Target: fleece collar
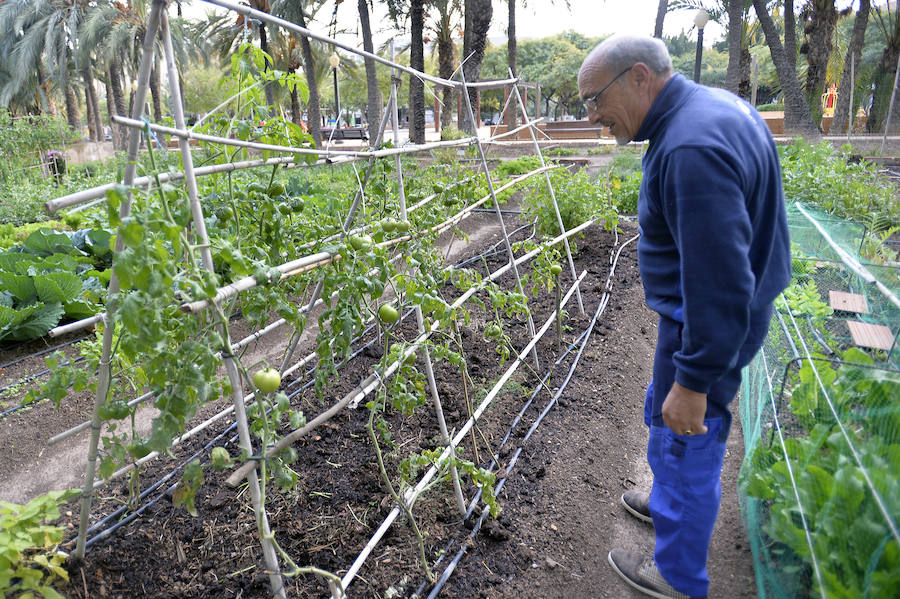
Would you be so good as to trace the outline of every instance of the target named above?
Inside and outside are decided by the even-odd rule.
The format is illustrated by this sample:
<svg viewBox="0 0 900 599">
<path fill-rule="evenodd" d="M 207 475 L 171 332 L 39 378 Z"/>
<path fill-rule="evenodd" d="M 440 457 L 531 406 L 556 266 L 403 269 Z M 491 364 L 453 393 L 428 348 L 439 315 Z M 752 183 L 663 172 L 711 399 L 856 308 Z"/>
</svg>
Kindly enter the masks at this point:
<svg viewBox="0 0 900 599">
<path fill-rule="evenodd" d="M 665 125 L 669 120 L 669 116 L 676 111 L 695 93 L 699 90 L 700 86 L 693 82 L 688 80 L 680 74 L 675 73 L 667 82 L 655 99 L 635 136 L 634 141 L 654 140 L 661 132 Z"/>
</svg>

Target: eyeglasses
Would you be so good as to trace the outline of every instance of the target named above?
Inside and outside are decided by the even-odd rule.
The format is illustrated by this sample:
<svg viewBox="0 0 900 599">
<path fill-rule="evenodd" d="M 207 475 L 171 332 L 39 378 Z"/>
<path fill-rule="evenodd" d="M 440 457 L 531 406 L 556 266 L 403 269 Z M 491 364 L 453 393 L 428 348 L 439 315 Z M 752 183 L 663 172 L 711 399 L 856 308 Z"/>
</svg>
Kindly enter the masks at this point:
<svg viewBox="0 0 900 599">
<path fill-rule="evenodd" d="M 633 68 L 633 66 L 627 68 L 614 77 L 611 81 L 598 92 L 590 97 L 583 99 L 583 103 L 586 109 L 596 111 L 598 107 L 598 103 L 597 102 L 601 95 L 615 82 Z"/>
</svg>

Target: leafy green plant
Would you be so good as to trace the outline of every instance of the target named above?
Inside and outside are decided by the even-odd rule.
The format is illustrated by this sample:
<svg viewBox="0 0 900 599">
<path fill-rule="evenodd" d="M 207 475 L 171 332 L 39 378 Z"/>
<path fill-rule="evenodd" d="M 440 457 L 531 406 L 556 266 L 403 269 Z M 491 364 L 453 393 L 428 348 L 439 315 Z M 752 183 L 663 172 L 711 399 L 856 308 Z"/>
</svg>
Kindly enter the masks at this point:
<svg viewBox="0 0 900 599">
<path fill-rule="evenodd" d="M 42 336 L 64 318 L 78 319 L 90 316 L 99 310 L 108 275 L 98 270 L 110 255 L 109 243 L 112 235 L 105 230 L 86 230 L 71 234 L 61 233 L 42 228 L 31 233 L 19 247 L 0 255 L 0 339 L 27 340 Z"/>
<path fill-rule="evenodd" d="M 862 223 L 878 223 L 879 229 L 900 225 L 900 204 L 896 199 L 896 186 L 877 175 L 875 166 L 864 161 L 850 162 L 848 147 L 836 151 L 829 142 L 822 142 L 816 145 L 809 144 L 801 139 L 788 146 L 779 146 L 785 195 L 788 202 L 799 201 L 819 208 L 830 214 Z"/>
<path fill-rule="evenodd" d="M 609 188 L 602 182 L 594 181 L 583 169 L 573 174 L 564 169 L 557 169 L 549 172 L 563 224 L 567 230 L 579 225 L 593 217 L 599 218 L 608 231 L 618 224 L 618 218 Z M 523 203 L 524 209 L 529 216 L 537 218 L 539 230 L 543 235 L 556 236 L 560 234 L 559 225 L 547 185 L 542 177 L 528 184 Z"/>
<path fill-rule="evenodd" d="M 789 380 L 789 411 L 802 425 L 801 433 L 784 439 L 784 448 L 777 442 L 758 446 L 742 468 L 741 484 L 748 494 L 767 503 L 769 517 L 763 528 L 770 539 L 786 548 L 807 569 L 812 569 L 813 553 L 822 576 L 822 584 L 807 572 L 812 581 L 812 594 L 833 597 L 892 597 L 900 593 L 900 549 L 878 501 L 895 522 L 900 513 L 900 443 L 900 409 L 893 400 L 900 395 L 900 373 L 874 368 L 872 358 L 857 348 L 850 348 L 835 362 L 818 358 L 804 362 Z M 820 389 L 820 377 L 842 421 L 840 428 Z M 811 549 L 800 516 L 801 508 L 812 537 Z M 788 556 L 778 570 L 789 569 Z M 877 501 L 867 477 L 880 497 Z"/>
<path fill-rule="evenodd" d="M 38 594 L 48 599 L 64 599 L 53 587 L 56 582 L 68 580 L 68 573 L 62 566 L 66 556 L 56 548 L 63 538 L 64 528 L 46 523 L 60 518 L 59 505 L 77 495 L 77 490 L 51 492 L 37 497 L 22 506 L 0 500 L 0 597 L 6 597 L 9 592 L 18 597 L 32 597 Z"/>
</svg>

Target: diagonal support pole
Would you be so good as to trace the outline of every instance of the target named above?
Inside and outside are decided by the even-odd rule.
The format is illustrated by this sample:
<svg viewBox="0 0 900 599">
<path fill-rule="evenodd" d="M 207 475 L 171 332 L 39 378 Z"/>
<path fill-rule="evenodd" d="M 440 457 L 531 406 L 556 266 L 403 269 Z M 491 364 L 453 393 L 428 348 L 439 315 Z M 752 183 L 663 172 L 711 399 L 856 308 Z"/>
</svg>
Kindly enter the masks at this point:
<svg viewBox="0 0 900 599">
<path fill-rule="evenodd" d="M 112 343 L 115 327 L 115 316 L 120 288 L 120 282 L 115 273 L 115 269 L 111 268 L 112 273 L 107 293 L 107 315 L 102 342 L 101 355 L 98 367 L 98 378 L 91 422 L 91 431 L 84 485 L 82 493 L 79 527 L 74 558 L 79 560 L 84 556 L 87 530 L 93 495 L 93 489 L 102 421 L 99 415 L 99 408 L 106 401 L 110 388 Z M 142 48 L 142 57 L 138 74 L 138 84 L 133 105 L 133 118 L 140 118 L 147 94 L 154 52 L 155 39 L 165 4 L 165 0 L 153 0 Z M 137 168 L 137 159 L 142 131 L 132 128 L 129 132 L 126 166 L 123 183 L 129 189 L 133 184 Z M 120 207 L 120 218 L 130 216 L 132 199 L 130 191 Z M 123 251 L 125 246 L 120 235 L 116 243 L 113 260 Z"/>
<path fill-rule="evenodd" d="M 286 593 L 263 499 L 263 494 L 255 466 L 248 476 L 249 488 L 258 526 L 264 561 L 267 569 L 272 593 L 279 599 L 286 599 Z M 179 138 L 185 180 L 195 233 L 200 242 L 199 249 L 204 268 L 213 272 L 213 260 L 195 176 L 189 139 Z M 223 358 L 232 389 L 232 398 L 235 409 L 235 417 L 242 449 L 253 455 L 252 441 L 242 392 L 243 382 L 234 355 L 230 353 L 231 341 L 226 324 L 222 322 L 219 327 L 227 352 L 223 352 Z M 184 129 L 185 123 L 180 85 L 167 15 L 163 9 L 160 15 L 160 25 L 163 38 L 174 120 L 177 128 Z M 215 309 L 221 313 L 220 306 L 216 304 Z"/>
<path fill-rule="evenodd" d="M 560 234 L 564 235 L 566 231 L 561 215 L 550 176 L 549 172 L 545 172 L 544 176 L 549 191 L 558 225 L 560 230 Z M 535 153 L 539 158 L 541 167 L 547 166 L 535 134 L 536 124 L 528 127 L 529 132 L 533 143 Z M 564 237 L 564 246 L 570 270 L 573 280 L 577 279 L 577 275 L 574 264 L 568 239 Z M 512 86 L 519 106 L 525 118 L 525 122 L 529 122 L 527 108 L 516 83 Z M 576 288 L 576 297 L 581 315 L 584 316 L 585 312 L 579 286 Z M 512 77 L 512 72 L 510 68 L 509 72 Z"/>
<path fill-rule="evenodd" d="M 452 444 L 436 383 L 429 349 L 427 345 L 422 348 L 425 364 L 425 371 L 441 436 L 443 442 L 451 447 L 451 455 L 455 456 L 455 448 Z M 392 71 L 392 81 L 391 94 L 389 103 L 393 128 L 394 144 L 396 148 L 399 144 L 399 134 L 397 102 L 399 80 L 396 75 L 396 71 Z M 466 502 L 462 491 L 458 473 L 455 463 L 451 463 L 450 467 L 457 507 L 461 515 L 465 516 L 467 509 Z M 396 166 L 398 177 L 398 186 L 400 206 L 400 215 L 402 220 L 407 220 L 407 209 L 401 156 L 397 154 L 396 159 Z M 420 306 L 416 305 L 415 310 L 418 331 L 420 335 L 425 332 L 423 314 Z M 391 45 L 391 60 L 395 61 L 393 39 Z"/>
<path fill-rule="evenodd" d="M 368 162 L 365 174 L 357 191 L 347 217 L 344 222 L 341 234 L 341 239 L 345 238 L 345 232 L 350 229 L 363 196 L 363 188 L 369 181 L 376 159 L 375 157 L 370 157 Z M 286 351 L 279 372 L 283 374 L 287 369 L 299 343 L 300 337 L 299 332 L 295 332 L 289 346 Z M 386 106 L 379 128 L 379 132 L 377 137 L 370 146 L 372 150 L 376 149 L 381 145 L 389 117 L 389 111 Z M 321 278 L 317 283 L 306 311 L 307 317 L 311 314 L 312 309 L 320 298 L 324 285 L 324 278 Z"/>
<path fill-rule="evenodd" d="M 507 231 L 491 177 L 482 143 L 476 132 L 475 138 L 483 171 L 484 171 L 497 218 L 501 229 L 509 261 L 512 268 L 518 291 L 523 297 L 527 297 L 524 291 L 509 239 Z M 458 70 L 464 86 L 460 92 L 465 99 L 465 105 L 471 123 L 476 127 L 476 122 L 468 92 L 468 88 L 463 67 Z M 534 339 L 535 331 L 533 318 L 529 309 L 527 317 L 527 322 L 530 338 Z M 540 369 L 536 346 L 532 350 L 532 355 L 536 369 Z"/>
</svg>

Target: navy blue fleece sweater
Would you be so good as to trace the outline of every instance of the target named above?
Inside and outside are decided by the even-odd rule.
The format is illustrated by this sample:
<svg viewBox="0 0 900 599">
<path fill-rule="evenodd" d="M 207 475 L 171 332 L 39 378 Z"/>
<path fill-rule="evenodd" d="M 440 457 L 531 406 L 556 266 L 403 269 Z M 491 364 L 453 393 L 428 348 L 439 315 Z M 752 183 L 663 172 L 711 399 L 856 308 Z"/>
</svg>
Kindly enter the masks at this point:
<svg viewBox="0 0 900 599">
<path fill-rule="evenodd" d="M 643 176 L 638 207 L 641 236 L 638 248 L 640 269 L 648 306 L 663 316 L 683 323 L 682 348 L 674 356 L 677 383 L 703 394 L 730 369 L 736 367 L 742 345 L 761 344 L 766 332 L 772 302 L 790 281 L 790 248 L 778 154 L 766 124 L 752 107 L 729 92 L 698 85 L 677 74 L 668 81 L 655 100 L 634 139 L 650 141 L 642 162 Z"/>
</svg>

